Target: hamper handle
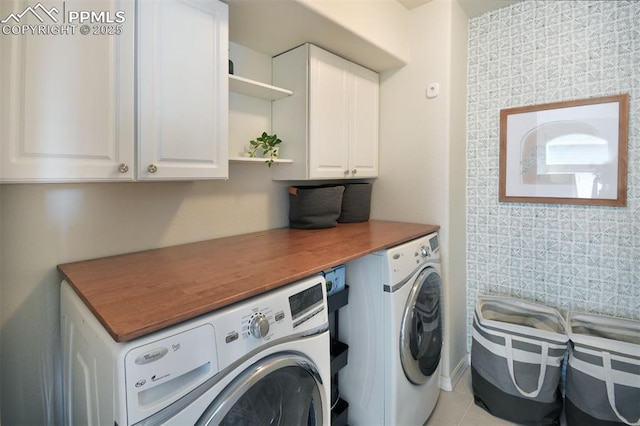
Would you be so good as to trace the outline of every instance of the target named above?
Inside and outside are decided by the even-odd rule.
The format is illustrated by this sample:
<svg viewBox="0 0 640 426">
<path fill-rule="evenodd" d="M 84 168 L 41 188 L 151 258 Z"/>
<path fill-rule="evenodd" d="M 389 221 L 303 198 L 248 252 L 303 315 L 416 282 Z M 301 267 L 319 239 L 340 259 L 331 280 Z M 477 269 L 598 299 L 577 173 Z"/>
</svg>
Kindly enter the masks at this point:
<svg viewBox="0 0 640 426">
<path fill-rule="evenodd" d="M 610 406 L 618 418 L 626 424 L 632 426 L 640 426 L 640 418 L 634 422 L 632 422 L 621 415 L 616 408 L 615 393 L 613 378 L 613 374 L 611 364 L 611 358 L 609 352 L 602 352 L 603 365 L 604 369 L 604 376 L 605 380 L 608 399 Z"/>
<path fill-rule="evenodd" d="M 536 398 L 541 390 L 545 379 L 547 362 L 549 345 L 544 341 L 540 342 L 541 350 L 541 355 L 540 370 L 537 389 L 531 392 L 527 392 L 520 388 L 516 381 L 514 370 L 514 362 L 512 340 L 511 335 L 505 335 L 506 357 L 507 358 L 508 370 L 513 383 L 517 390 L 525 397 Z"/>
</svg>

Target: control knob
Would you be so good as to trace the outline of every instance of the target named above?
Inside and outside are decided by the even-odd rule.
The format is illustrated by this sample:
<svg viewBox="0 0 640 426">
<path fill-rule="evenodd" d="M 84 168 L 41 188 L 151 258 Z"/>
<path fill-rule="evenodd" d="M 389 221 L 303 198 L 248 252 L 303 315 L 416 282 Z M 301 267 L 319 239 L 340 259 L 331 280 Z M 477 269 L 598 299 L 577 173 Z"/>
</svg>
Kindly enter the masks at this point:
<svg viewBox="0 0 640 426">
<path fill-rule="evenodd" d="M 429 256 L 429 252 L 427 247 L 426 246 L 422 246 L 420 250 L 420 254 L 422 257 L 426 257 Z"/>
<path fill-rule="evenodd" d="M 254 337 L 258 339 L 265 337 L 269 331 L 269 323 L 265 315 L 259 314 L 254 317 L 250 320 L 249 328 L 250 334 Z"/>
</svg>

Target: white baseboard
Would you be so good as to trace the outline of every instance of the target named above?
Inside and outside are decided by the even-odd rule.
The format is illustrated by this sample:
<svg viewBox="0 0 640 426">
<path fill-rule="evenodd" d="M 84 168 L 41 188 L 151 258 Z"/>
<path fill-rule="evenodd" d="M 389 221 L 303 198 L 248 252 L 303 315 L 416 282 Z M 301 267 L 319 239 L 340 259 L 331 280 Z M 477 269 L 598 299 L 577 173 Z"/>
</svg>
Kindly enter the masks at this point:
<svg viewBox="0 0 640 426">
<path fill-rule="evenodd" d="M 444 376 L 440 375 L 439 385 L 440 389 L 450 392 L 455 388 L 455 386 L 462 377 L 470 364 L 470 354 L 462 358 L 449 377 Z"/>
</svg>

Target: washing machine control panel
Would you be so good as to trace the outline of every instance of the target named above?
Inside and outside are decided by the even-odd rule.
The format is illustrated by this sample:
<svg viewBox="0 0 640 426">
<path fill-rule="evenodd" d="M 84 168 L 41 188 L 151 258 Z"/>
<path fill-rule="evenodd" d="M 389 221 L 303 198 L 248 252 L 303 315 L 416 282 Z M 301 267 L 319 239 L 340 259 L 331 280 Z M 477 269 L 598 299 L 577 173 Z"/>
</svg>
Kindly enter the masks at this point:
<svg viewBox="0 0 640 426">
<path fill-rule="evenodd" d="M 438 234 L 436 233 L 423 238 L 419 242 L 420 248 L 415 254 L 416 257 L 419 256 L 423 258 L 432 257 L 436 257 L 439 250 Z"/>
<path fill-rule="evenodd" d="M 406 278 L 406 274 L 415 270 L 416 267 L 426 262 L 439 262 L 439 246 L 437 233 L 432 233 L 392 248 L 388 250 L 389 271 L 391 275 L 391 282 L 398 283 Z"/>
<path fill-rule="evenodd" d="M 257 350 L 263 346 L 272 345 L 278 340 L 319 328 L 328 323 L 328 316 L 326 304 L 326 284 L 322 275 L 291 284 L 222 309 L 216 312 L 211 319 L 216 331 L 216 345 L 218 349 L 220 369 Z"/>
</svg>

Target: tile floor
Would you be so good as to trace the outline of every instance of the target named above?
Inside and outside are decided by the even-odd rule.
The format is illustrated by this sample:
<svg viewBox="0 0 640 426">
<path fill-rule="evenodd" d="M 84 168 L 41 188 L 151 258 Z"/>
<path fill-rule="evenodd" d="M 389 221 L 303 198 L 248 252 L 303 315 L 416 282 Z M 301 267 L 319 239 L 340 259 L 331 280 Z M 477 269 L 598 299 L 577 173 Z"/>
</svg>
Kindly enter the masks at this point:
<svg viewBox="0 0 640 426">
<path fill-rule="evenodd" d="M 441 391 L 435 410 L 427 421 L 424 426 L 518 426 L 518 424 L 495 417 L 491 415 L 476 405 L 473 400 L 473 394 L 471 380 L 471 369 L 468 367 L 463 376 L 457 384 L 452 392 Z M 563 414 L 560 419 L 560 426 L 566 426 L 566 421 Z"/>
<path fill-rule="evenodd" d="M 496 426 L 517 425 L 514 423 L 510 422 L 494 417 L 473 403 L 473 395 L 471 381 L 471 371 L 469 367 L 452 392 L 441 391 L 435 410 L 427 421 L 424 426 Z"/>
</svg>

